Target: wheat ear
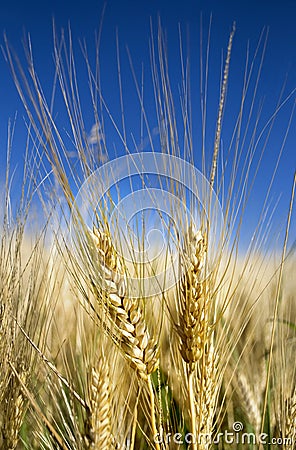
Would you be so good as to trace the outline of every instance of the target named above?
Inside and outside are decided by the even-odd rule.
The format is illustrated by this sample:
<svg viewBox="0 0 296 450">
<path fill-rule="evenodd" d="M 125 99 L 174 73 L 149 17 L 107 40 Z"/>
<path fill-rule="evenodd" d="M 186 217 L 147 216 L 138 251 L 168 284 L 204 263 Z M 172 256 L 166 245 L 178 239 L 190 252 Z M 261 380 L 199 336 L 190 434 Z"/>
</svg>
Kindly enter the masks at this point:
<svg viewBox="0 0 296 450">
<path fill-rule="evenodd" d="M 150 374 L 154 372 L 158 365 L 158 347 L 156 342 L 149 333 L 139 299 L 126 297 L 126 284 L 124 272 L 121 268 L 120 261 L 112 244 L 111 237 L 107 232 L 103 232 L 97 228 L 94 228 L 93 233 L 99 257 L 99 263 L 103 273 L 103 283 L 106 288 L 106 296 L 103 292 L 103 302 L 108 314 L 109 318 L 114 326 L 112 329 L 112 336 L 124 352 L 126 358 L 130 364 L 136 371 L 140 378 L 147 380 Z"/>
<path fill-rule="evenodd" d="M 96 246 L 99 260 L 99 265 L 102 271 L 102 277 L 103 287 L 107 289 L 101 295 L 102 305 L 106 314 L 107 318 L 111 325 L 109 326 L 112 338 L 119 345 L 131 367 L 136 371 L 138 377 L 146 382 L 150 398 L 150 402 L 151 412 L 150 416 L 153 435 L 157 436 L 157 430 L 155 416 L 155 401 L 151 379 L 151 375 L 157 368 L 159 363 L 158 354 L 159 351 L 157 343 L 151 336 L 147 327 L 141 304 L 141 299 L 137 298 L 128 298 L 126 295 L 126 281 L 123 267 L 113 245 L 108 229 L 102 231 L 98 228 L 94 227 L 92 235 Z M 156 448 L 161 449 L 157 443 Z M 100 295 L 100 291 L 96 293 Z"/>
<path fill-rule="evenodd" d="M 26 363 L 25 356 L 22 352 L 19 341 L 15 322 L 12 317 L 17 313 L 16 306 L 17 300 L 14 296 L 14 290 L 20 289 L 17 285 L 18 281 L 18 274 L 13 271 L 10 277 L 6 278 L 1 270 L 0 301 L 0 436 L 1 448 L 5 448 L 12 450 L 17 447 L 19 440 L 19 435 L 26 409 L 26 400 L 21 388 L 19 381 L 11 370 L 10 365 L 12 361 L 19 369 L 21 379 L 25 384 L 27 373 L 25 370 Z M 1 254 L 4 264 L 5 262 L 5 256 Z"/>
<path fill-rule="evenodd" d="M 200 230 L 196 232 L 191 226 L 186 236 L 184 249 L 185 257 L 185 273 L 180 282 L 179 307 L 179 321 L 177 328 L 180 341 L 180 353 L 186 364 L 188 379 L 188 391 L 191 425 L 191 431 L 194 437 L 193 450 L 198 449 L 196 440 L 201 431 L 210 434 L 212 425 L 216 385 L 215 381 L 217 356 L 212 345 L 209 341 L 211 328 L 209 323 L 210 305 L 210 298 L 207 291 L 207 282 L 204 278 L 204 267 L 207 249 L 206 240 Z M 206 448 L 205 445 L 198 448 Z"/>
<path fill-rule="evenodd" d="M 185 245 L 185 253 L 187 260 L 186 272 L 181 281 L 179 301 L 179 322 L 177 329 L 180 339 L 180 352 L 183 359 L 188 365 L 190 373 L 194 371 L 196 363 L 201 359 L 207 336 L 208 326 L 208 298 L 205 294 L 205 283 L 203 280 L 203 271 L 206 252 L 206 246 L 205 239 L 200 231 L 196 232 L 190 227 Z"/>
<path fill-rule="evenodd" d="M 25 411 L 25 400 L 23 394 L 19 385 L 15 387 L 15 379 L 14 375 L 11 375 L 11 381 L 8 386 L 10 393 L 6 396 L 8 397 L 5 402 L 6 406 L 4 409 L 4 413 L 6 413 L 6 417 L 2 431 L 3 447 L 9 450 L 13 450 L 16 448 L 19 441 L 19 434 L 23 420 L 23 418 Z"/>
<path fill-rule="evenodd" d="M 236 392 L 239 398 L 241 404 L 246 413 L 248 418 L 256 433 L 260 433 L 261 421 L 260 400 L 256 397 L 252 388 L 245 374 L 240 371 L 236 371 L 235 374 L 236 375 L 233 380 L 234 387 L 236 388 Z"/>
<path fill-rule="evenodd" d="M 92 368 L 89 386 L 90 390 L 89 397 L 89 406 L 87 412 L 87 435 L 85 438 L 87 448 L 94 450 L 104 450 L 117 449 L 120 447 L 116 444 L 112 433 L 111 424 L 112 413 L 111 406 L 111 399 L 112 395 L 110 387 L 109 366 L 107 360 L 101 357 L 96 367 Z"/>
<path fill-rule="evenodd" d="M 284 437 L 286 441 L 286 447 L 288 450 L 292 450 L 295 449 L 296 437 L 296 388 L 294 394 L 294 395 L 290 397 L 290 398 L 286 403 L 285 426 L 285 435 Z"/>
</svg>

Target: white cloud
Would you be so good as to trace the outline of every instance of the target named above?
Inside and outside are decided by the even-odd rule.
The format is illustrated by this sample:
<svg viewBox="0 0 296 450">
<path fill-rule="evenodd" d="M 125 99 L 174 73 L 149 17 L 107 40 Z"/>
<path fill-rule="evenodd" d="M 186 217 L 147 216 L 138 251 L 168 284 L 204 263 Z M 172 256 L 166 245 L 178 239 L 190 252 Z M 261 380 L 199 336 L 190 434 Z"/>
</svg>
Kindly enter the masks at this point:
<svg viewBox="0 0 296 450">
<path fill-rule="evenodd" d="M 102 131 L 100 125 L 97 123 L 95 123 L 92 127 L 90 133 L 88 137 L 88 143 L 91 145 L 98 145 L 103 138 Z"/>
</svg>

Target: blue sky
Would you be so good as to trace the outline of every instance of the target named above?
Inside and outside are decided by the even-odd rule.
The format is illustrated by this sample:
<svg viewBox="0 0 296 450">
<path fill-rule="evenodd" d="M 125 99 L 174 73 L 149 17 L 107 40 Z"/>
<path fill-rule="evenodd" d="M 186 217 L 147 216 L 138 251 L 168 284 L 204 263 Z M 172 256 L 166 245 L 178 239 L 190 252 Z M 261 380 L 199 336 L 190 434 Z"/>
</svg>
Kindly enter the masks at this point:
<svg viewBox="0 0 296 450">
<path fill-rule="evenodd" d="M 243 70 L 248 40 L 253 55 L 263 27 L 269 27 L 268 41 L 258 96 L 258 104 L 264 99 L 261 128 L 274 111 L 282 88 L 286 81 L 283 99 L 296 87 L 296 2 L 292 0 L 279 2 L 271 0 L 227 1 L 220 0 L 198 1 L 132 1 L 108 0 L 106 4 L 101 45 L 103 90 L 115 117 L 118 112 L 118 96 L 115 35 L 118 27 L 123 72 L 129 72 L 129 78 L 125 83 L 126 99 L 133 84 L 125 49 L 128 45 L 138 76 L 142 61 L 149 74 L 150 64 L 149 58 L 150 16 L 156 24 L 158 13 L 168 37 L 168 52 L 172 85 L 177 87 L 180 76 L 178 29 L 179 22 L 186 42 L 187 29 L 190 34 L 190 56 L 192 67 L 193 108 L 198 108 L 199 84 L 193 80 L 198 71 L 200 35 L 200 15 L 203 15 L 205 36 L 211 13 L 212 18 L 211 45 L 211 73 L 209 79 L 209 105 L 208 120 L 209 144 L 215 127 L 218 89 L 221 61 L 221 51 L 226 49 L 232 22 L 236 21 L 236 33 L 233 48 L 228 96 L 228 109 L 233 103 L 233 110 L 237 111 L 241 91 Z M 103 2 L 86 0 L 78 2 L 59 1 L 47 2 L 29 0 L 25 2 L 13 1 L 0 3 L 0 39 L 2 44 L 4 30 L 12 46 L 18 54 L 22 54 L 22 40 L 24 33 L 30 33 L 37 72 L 46 91 L 50 92 L 53 76 L 53 58 L 52 19 L 54 16 L 57 30 L 70 24 L 77 52 L 79 54 L 78 39 L 85 38 L 91 50 L 100 21 Z M 0 92 L 0 174 L 3 178 L 8 120 L 17 117 L 13 149 L 12 167 L 18 172 L 23 156 L 26 136 L 23 118 L 25 114 L 4 58 L 0 54 L 0 71 L 1 75 Z M 286 130 L 295 96 L 279 112 L 263 161 L 264 169 L 255 187 L 255 193 L 251 199 L 255 218 L 262 205 L 262 197 L 272 173 L 280 146 Z M 287 209 L 296 162 L 296 122 L 294 118 L 271 194 L 273 203 L 281 195 L 278 217 L 283 219 Z M 224 144 L 226 148 L 233 124 L 230 117 L 224 119 Z M 93 123 L 85 101 L 85 117 L 90 130 Z M 134 120 L 131 107 L 129 123 L 131 126 Z M 157 125 L 151 118 L 151 128 Z"/>
</svg>

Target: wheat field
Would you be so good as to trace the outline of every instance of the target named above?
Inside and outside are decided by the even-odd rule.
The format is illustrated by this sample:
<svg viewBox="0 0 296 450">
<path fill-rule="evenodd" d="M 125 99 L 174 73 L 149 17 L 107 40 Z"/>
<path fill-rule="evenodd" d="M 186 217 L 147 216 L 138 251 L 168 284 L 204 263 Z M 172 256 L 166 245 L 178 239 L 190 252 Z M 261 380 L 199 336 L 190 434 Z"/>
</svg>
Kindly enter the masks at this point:
<svg viewBox="0 0 296 450">
<path fill-rule="evenodd" d="M 28 40 L 25 68 L 19 61 L 6 38 L 4 51 L 17 89 L 27 113 L 28 138 L 25 144 L 22 192 L 14 215 L 11 211 L 10 185 L 11 175 L 10 161 L 13 150 L 13 128 L 10 133 L 7 148 L 7 169 L 1 230 L 0 285 L 0 446 L 2 450 L 25 449 L 70 450 L 153 449 L 296 449 L 296 369 L 294 357 L 296 341 L 295 250 L 288 245 L 296 179 L 292 180 L 290 205 L 283 220 L 284 230 L 280 248 L 274 245 L 274 238 L 270 230 L 273 217 L 268 207 L 269 189 L 246 250 L 240 251 L 241 230 L 248 221 L 248 200 L 255 177 L 263 176 L 265 167 L 255 162 L 257 130 L 249 130 L 257 113 L 246 106 L 258 93 L 248 90 L 249 81 L 259 77 L 252 64 L 246 67 L 239 112 L 236 119 L 229 150 L 221 152 L 223 117 L 227 112 L 226 99 L 235 26 L 225 47 L 212 149 L 206 152 L 203 125 L 206 118 L 206 94 L 201 93 L 202 117 L 201 129 L 202 143 L 197 155 L 192 132 L 190 85 L 185 58 L 181 58 L 180 98 L 176 98 L 171 86 L 164 34 L 160 23 L 151 34 L 151 77 L 154 89 L 154 107 L 159 131 L 155 138 L 150 124 L 140 81 L 133 72 L 141 125 L 148 137 L 150 153 L 168 156 L 169 180 L 160 173 L 146 178 L 138 167 L 140 183 L 156 202 L 149 185 L 155 180 L 158 192 L 165 193 L 163 205 L 179 225 L 178 231 L 159 213 L 157 219 L 178 250 L 178 257 L 171 266 L 173 252 L 168 245 L 151 264 L 137 259 L 149 220 L 135 232 L 125 234 L 126 242 L 119 241 L 130 251 L 130 260 L 124 257 L 114 238 L 114 232 L 119 226 L 112 215 L 123 193 L 109 189 L 98 203 L 100 179 L 88 182 L 99 167 L 111 160 L 109 127 L 111 123 L 125 155 L 132 161 L 143 149 L 133 145 L 132 133 L 125 124 L 124 109 L 125 96 L 121 86 L 120 57 L 118 61 L 119 87 L 118 91 L 122 120 L 117 123 L 105 100 L 100 82 L 100 66 L 97 56 L 93 67 L 86 46 L 82 46 L 94 124 L 91 139 L 85 128 L 71 34 L 54 32 L 55 87 L 65 108 L 68 126 L 66 136 L 56 117 L 52 99 L 47 99 L 35 70 L 33 53 Z M 197 157 L 203 181 L 197 202 L 185 193 L 184 186 L 176 179 L 181 158 L 193 164 Z M 77 192 L 87 180 L 87 200 L 93 208 L 91 227 L 77 204 Z M 184 204 L 199 216 L 198 227 L 181 209 Z M 217 232 L 215 220 L 221 207 L 224 221 Z M 110 171 L 102 182 L 107 184 L 113 179 Z M 76 157 L 69 156 L 69 141 Z M 268 131 L 263 150 L 269 146 Z M 264 56 L 248 55 L 253 61 Z M 272 119 L 266 126 L 269 131 L 273 126 Z M 131 180 L 130 192 L 137 190 Z M 158 252 L 156 240 L 152 251 Z"/>
</svg>

